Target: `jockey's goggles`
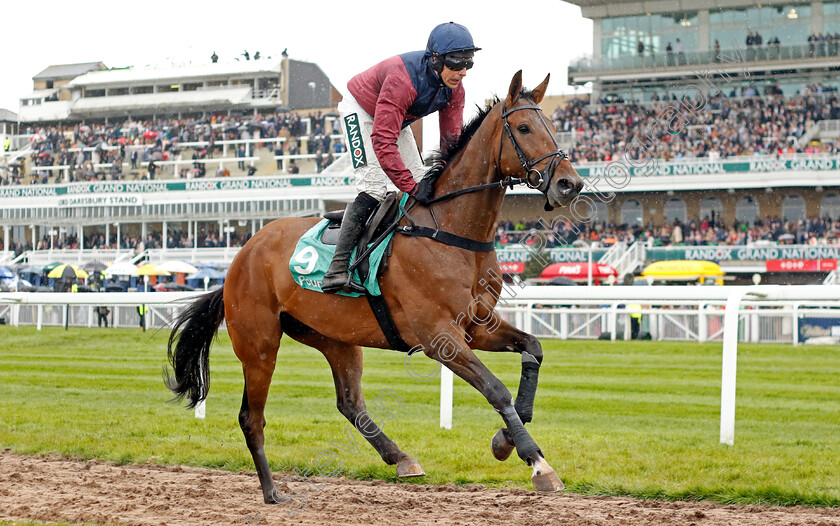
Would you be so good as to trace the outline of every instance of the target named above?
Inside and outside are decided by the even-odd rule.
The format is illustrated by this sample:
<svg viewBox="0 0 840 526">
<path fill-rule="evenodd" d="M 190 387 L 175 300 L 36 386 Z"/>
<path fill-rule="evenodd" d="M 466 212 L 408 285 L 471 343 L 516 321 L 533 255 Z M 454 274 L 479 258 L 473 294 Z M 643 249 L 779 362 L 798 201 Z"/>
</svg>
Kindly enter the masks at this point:
<svg viewBox="0 0 840 526">
<path fill-rule="evenodd" d="M 450 53 L 442 56 L 444 66 L 453 71 L 459 71 L 463 69 L 471 69 L 474 64 L 472 53 Z"/>
</svg>

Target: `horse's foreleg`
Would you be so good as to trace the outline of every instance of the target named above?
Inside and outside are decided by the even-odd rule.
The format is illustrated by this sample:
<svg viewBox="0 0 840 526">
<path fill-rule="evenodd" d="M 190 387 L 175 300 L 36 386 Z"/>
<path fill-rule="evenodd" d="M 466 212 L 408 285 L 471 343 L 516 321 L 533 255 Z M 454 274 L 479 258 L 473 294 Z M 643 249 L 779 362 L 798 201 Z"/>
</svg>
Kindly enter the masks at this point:
<svg viewBox="0 0 840 526">
<path fill-rule="evenodd" d="M 316 348 L 323 353 L 332 370 L 337 396 L 337 408 L 373 447 L 387 464 L 397 466 L 396 471 L 398 477 L 412 477 L 426 475 L 420 465 L 411 457 L 405 453 L 384 433 L 376 422 L 393 416 L 387 408 L 380 405 L 383 401 L 378 398 L 375 407 L 371 410 L 367 409 L 362 392 L 361 379 L 363 368 L 363 355 L 361 347 L 332 340 L 301 324 L 295 327 L 294 332 L 289 332 L 290 336 L 305 344 Z M 390 402 L 395 400 L 389 395 Z"/>
<path fill-rule="evenodd" d="M 537 338 L 514 327 L 508 323 L 498 319 L 496 323 L 481 325 L 471 336 L 473 340 L 473 347 L 486 351 L 497 352 L 516 352 L 521 354 L 521 361 L 522 365 L 520 381 L 514 407 L 521 421 L 526 424 L 532 420 L 535 396 L 538 383 L 539 371 L 543 357 L 541 345 Z M 491 442 L 491 448 L 495 458 L 501 461 L 506 460 L 514 448 L 514 443 L 508 428 L 502 427 L 494 436 Z"/>
<path fill-rule="evenodd" d="M 515 407 L 510 393 L 501 381 L 493 375 L 467 346 L 465 341 L 454 341 L 450 339 L 447 346 L 429 347 L 424 349 L 427 355 L 445 365 L 457 375 L 479 391 L 502 417 L 512 441 L 520 458 L 533 468 L 532 482 L 538 491 L 558 491 L 564 487 L 554 471 L 545 460 L 542 452 L 527 430 Z"/>
</svg>

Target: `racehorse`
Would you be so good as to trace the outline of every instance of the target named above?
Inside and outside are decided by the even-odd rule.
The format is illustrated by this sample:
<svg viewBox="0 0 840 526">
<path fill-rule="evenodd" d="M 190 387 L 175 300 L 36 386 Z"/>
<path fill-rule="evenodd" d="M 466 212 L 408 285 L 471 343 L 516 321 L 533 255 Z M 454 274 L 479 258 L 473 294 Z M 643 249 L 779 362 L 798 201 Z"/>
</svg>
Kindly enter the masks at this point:
<svg viewBox="0 0 840 526">
<path fill-rule="evenodd" d="M 466 243 L 445 244 L 427 237 L 395 234 L 388 268 L 380 278 L 380 288 L 396 328 L 406 344 L 443 364 L 480 392 L 501 416 L 504 424 L 491 440 L 492 453 L 504 461 L 515 447 L 520 458 L 533 468 L 532 481 L 537 491 L 559 491 L 564 486 L 524 426 L 531 419 L 539 369 L 543 356 L 539 340 L 500 319 L 494 309 L 502 289 L 501 273 L 492 244 L 506 185 L 525 183 L 545 194 L 547 209 L 568 204 L 582 189 L 582 181 L 555 139 L 555 128 L 539 107 L 547 88 L 549 76 L 532 91 L 523 89 L 521 70 L 513 76 L 506 98 L 494 100 L 465 126 L 459 139 L 437 162 L 435 199 L 427 206 L 412 207 L 410 224 L 429 227 Z M 368 418 L 361 388 L 363 347 L 393 348 L 365 298 L 320 293 L 299 287 L 290 273 L 290 261 L 298 239 L 318 222 L 319 218 L 283 218 L 270 223 L 253 236 L 237 255 L 229 269 L 223 288 L 200 297 L 178 317 L 170 334 L 168 349 L 174 378 L 167 374 L 167 385 L 179 399 L 187 396 L 190 408 L 207 397 L 209 381 L 209 347 L 223 319 L 226 323 L 235 354 L 242 361 L 245 381 L 239 423 L 252 456 L 266 503 L 287 502 L 276 491 L 264 449 L 265 407 L 282 334 L 321 351 L 332 369 L 339 411 L 361 432 L 388 465 L 395 465 L 398 478 L 425 475 L 418 462 L 406 454 Z M 521 353 L 522 373 L 515 404 L 508 389 L 481 362 L 472 350 Z M 400 219 L 404 231 L 410 230 L 408 218 Z"/>
</svg>

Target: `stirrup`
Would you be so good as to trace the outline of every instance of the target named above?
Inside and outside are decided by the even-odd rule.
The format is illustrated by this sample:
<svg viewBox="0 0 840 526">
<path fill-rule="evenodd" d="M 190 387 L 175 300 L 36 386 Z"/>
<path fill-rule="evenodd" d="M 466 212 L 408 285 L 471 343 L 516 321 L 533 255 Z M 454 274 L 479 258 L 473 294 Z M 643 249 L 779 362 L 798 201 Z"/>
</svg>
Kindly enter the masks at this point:
<svg viewBox="0 0 840 526">
<path fill-rule="evenodd" d="M 323 293 L 334 294 L 339 292 L 350 293 L 359 293 L 364 295 L 368 292 L 363 286 L 352 280 L 348 274 L 346 279 L 343 283 L 339 282 L 325 287 L 322 281 L 322 285 L 321 289 Z"/>
<path fill-rule="evenodd" d="M 355 281 L 348 275 L 348 279 L 340 291 L 347 293 L 358 293 L 363 295 L 367 294 L 367 290 L 364 286 L 360 284 Z"/>
</svg>

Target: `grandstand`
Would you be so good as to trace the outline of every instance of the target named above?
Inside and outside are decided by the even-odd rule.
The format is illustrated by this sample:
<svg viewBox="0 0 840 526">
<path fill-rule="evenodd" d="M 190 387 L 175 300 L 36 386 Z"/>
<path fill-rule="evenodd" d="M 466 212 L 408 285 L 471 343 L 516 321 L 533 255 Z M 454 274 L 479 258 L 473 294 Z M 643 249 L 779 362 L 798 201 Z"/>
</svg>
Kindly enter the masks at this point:
<svg viewBox="0 0 840 526">
<path fill-rule="evenodd" d="M 619 276 L 637 273 L 649 262 L 664 259 L 710 259 L 743 283 L 762 273 L 764 282 L 809 282 L 833 276 L 840 237 L 840 166 L 836 156 L 840 142 L 840 105 L 836 96 L 839 38 L 827 37 L 840 29 L 840 3 L 701 6 L 679 13 L 638 2 L 574 1 L 594 23 L 594 53 L 569 65 L 570 84 L 591 86 L 591 96 L 547 97 L 542 106 L 555 122 L 560 140 L 588 187 L 577 206 L 547 214 L 537 192 L 522 187 L 508 192 L 498 231 L 499 257 L 510 274 L 522 273 L 536 245 L 543 244 L 552 261 L 586 261 L 589 257 L 620 263 Z M 337 93 L 318 66 L 285 58 L 279 63 L 268 60 L 147 70 L 110 70 L 100 62 L 48 67 L 33 78 L 33 92 L 21 98 L 19 125 L 10 151 L 0 157 L 0 212 L 3 241 L 0 262 L 23 263 L 71 258 L 75 260 L 176 257 L 228 262 L 240 245 L 269 220 L 289 215 L 316 215 L 338 207 L 355 195 L 336 117 Z"/>
</svg>

